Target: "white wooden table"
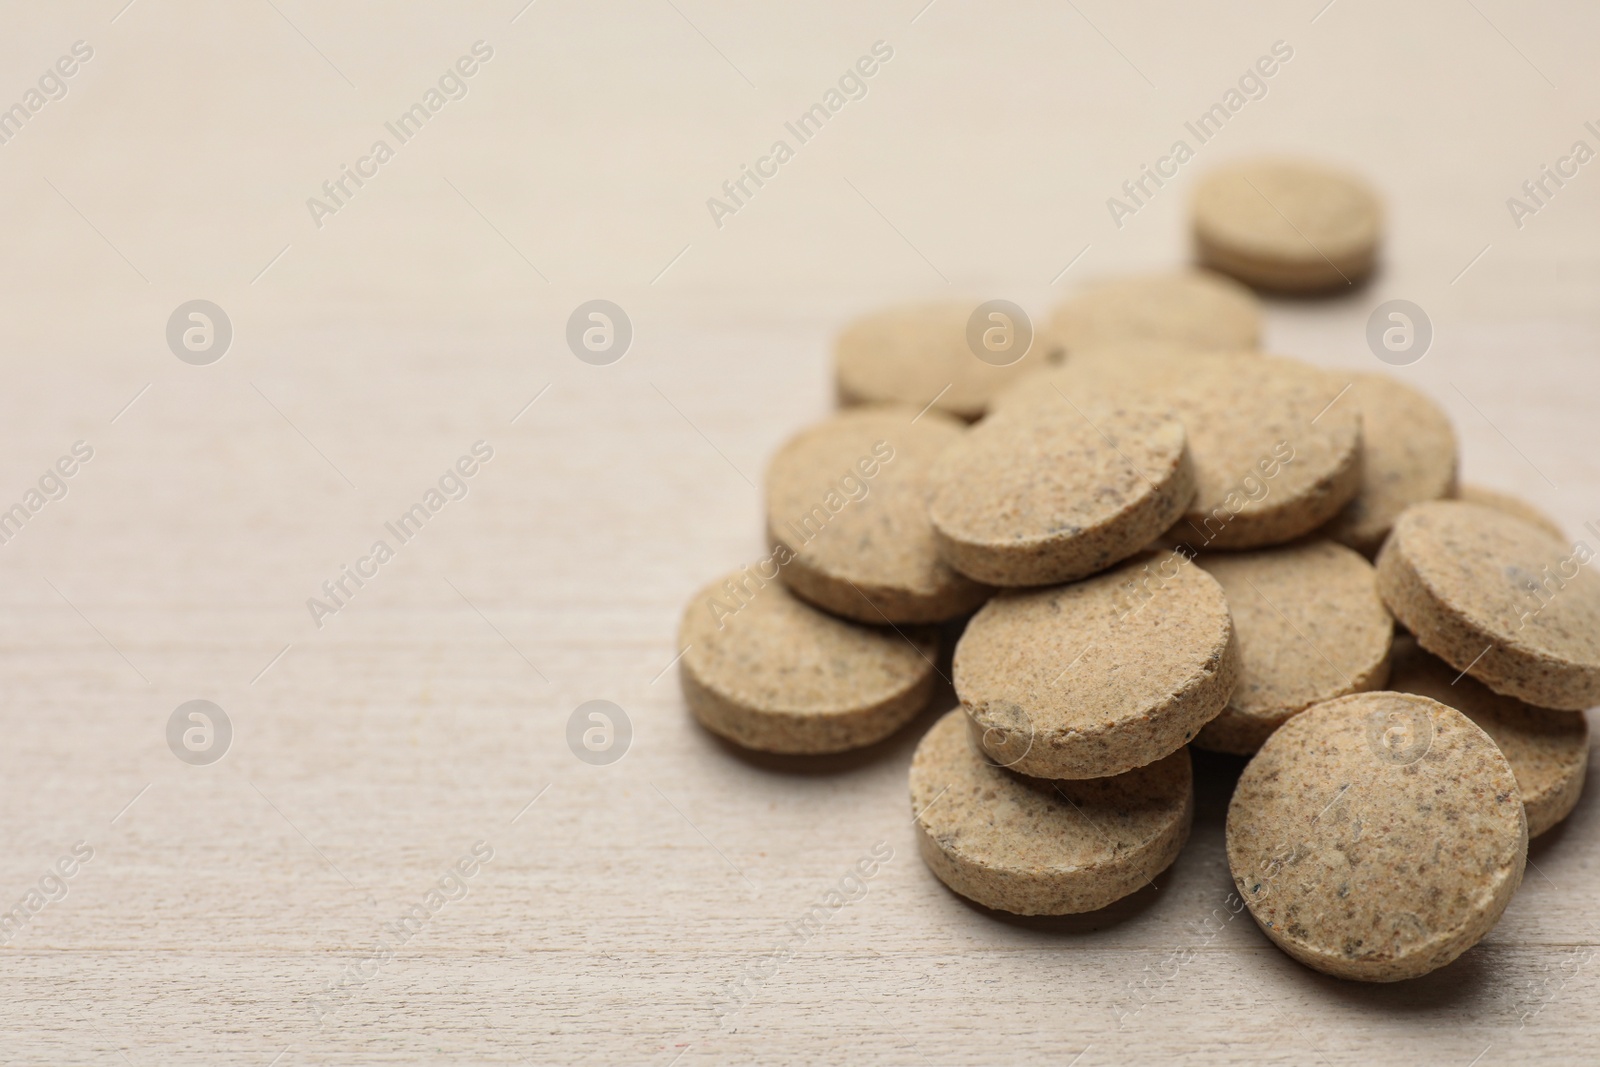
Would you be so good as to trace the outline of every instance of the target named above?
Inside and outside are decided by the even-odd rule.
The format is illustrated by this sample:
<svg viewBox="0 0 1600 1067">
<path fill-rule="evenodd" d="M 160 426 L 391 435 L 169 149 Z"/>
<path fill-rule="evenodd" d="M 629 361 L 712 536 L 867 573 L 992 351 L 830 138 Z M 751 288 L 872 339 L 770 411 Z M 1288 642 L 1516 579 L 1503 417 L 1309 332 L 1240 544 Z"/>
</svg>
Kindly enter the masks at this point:
<svg viewBox="0 0 1600 1067">
<path fill-rule="evenodd" d="M 1360 166 L 1392 205 L 1387 269 L 1366 291 L 1269 309 L 1269 346 L 1335 367 L 1375 369 L 1361 335 L 1370 309 L 1392 296 L 1420 303 L 1438 332 L 1427 358 L 1397 372 L 1437 397 L 1457 420 L 1467 477 L 1531 497 L 1576 531 L 1600 514 L 1596 437 L 1600 171 L 1586 165 L 1517 229 L 1504 202 L 1599 120 L 1592 7 L 1504 3 L 1155 5 L 806 4 L 784 10 L 691 0 L 598 7 L 554 0 L 380 6 L 102 0 L 6 7 L 0 102 L 21 101 L 79 40 L 93 50 L 0 147 L 4 391 L 0 395 L 0 510 L 19 502 L 79 440 L 94 451 L 0 548 L 0 902 L 26 917 L 1 948 L 0 1061 L 19 1064 L 596 1063 L 1491 1063 L 1592 1061 L 1600 1022 L 1600 813 L 1592 790 L 1565 826 L 1534 844 L 1526 883 L 1491 937 L 1450 968 L 1401 987 L 1362 987 L 1307 972 L 1229 911 L 1221 829 L 1231 767 L 1205 758 L 1194 841 L 1156 887 L 1092 917 L 1033 922 L 986 914 L 946 892 L 916 858 L 904 777 L 916 737 L 953 696 L 878 750 L 819 765 L 752 759 L 716 742 L 688 720 L 672 665 L 678 612 L 694 587 L 760 552 L 759 472 L 781 439 L 831 407 L 827 341 L 846 316 L 889 300 L 951 293 L 1009 297 L 1041 314 L 1081 279 L 1183 261 L 1185 197 L 1198 172 L 1239 153 L 1284 149 Z M 1104 204 L 1280 39 L 1295 53 L 1177 178 L 1117 229 Z M 880 40 L 894 55 L 719 228 L 706 205 Z M 565 346 L 568 314 L 596 297 L 625 307 L 636 335 L 619 363 L 592 367 Z M 625 708 L 633 738 L 619 763 L 588 765 L 566 743 L 573 709 L 598 698 Z M 218 362 L 180 362 L 164 336 L 173 309 L 199 298 L 225 309 L 234 337 Z M 205 767 L 180 761 L 166 740 L 174 709 L 195 698 L 218 704 L 233 728 L 225 756 Z M 403 545 L 384 531 L 480 440 L 494 455 Z M 894 852 L 857 899 L 804 939 L 789 926 L 876 846 Z M 403 144 L 385 130 L 480 41 L 494 52 Z M 346 166 L 371 172 L 318 227 L 306 202 Z M 306 604 L 348 564 L 371 575 L 318 625 Z M 749 1002 L 728 1016 L 719 1007 L 746 975 Z M 360 562 L 379 538 L 396 550 L 382 565 Z M 382 137 L 394 158 L 362 164 Z"/>
</svg>

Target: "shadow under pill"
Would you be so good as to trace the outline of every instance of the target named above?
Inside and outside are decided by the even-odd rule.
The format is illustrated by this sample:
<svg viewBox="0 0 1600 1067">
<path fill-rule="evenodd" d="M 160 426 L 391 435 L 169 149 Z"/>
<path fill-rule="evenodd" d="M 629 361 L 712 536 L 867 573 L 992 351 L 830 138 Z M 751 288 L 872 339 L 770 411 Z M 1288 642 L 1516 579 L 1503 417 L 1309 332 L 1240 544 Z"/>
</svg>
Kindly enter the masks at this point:
<svg viewBox="0 0 1600 1067">
<path fill-rule="evenodd" d="M 1332 305 L 1347 301 L 1354 302 L 1362 297 L 1385 275 L 1384 263 L 1380 260 L 1369 273 L 1349 284 L 1318 291 L 1299 292 L 1252 288 L 1266 309 L 1311 305 L 1318 306 Z"/>
<path fill-rule="evenodd" d="M 936 679 L 933 700 L 913 719 L 889 736 L 868 746 L 838 753 L 810 755 L 774 753 L 745 748 L 696 724 L 703 735 L 712 739 L 724 753 L 753 768 L 784 775 L 811 776 L 841 775 L 887 761 L 899 761 L 909 765 L 913 752 L 925 733 L 948 711 L 958 703 L 948 683 Z"/>
<path fill-rule="evenodd" d="M 1320 993 L 1369 1013 L 1398 1018 L 1435 1012 L 1465 1013 L 1472 1017 L 1487 1017 L 1496 1003 L 1504 1000 L 1505 967 L 1495 961 L 1496 947 L 1480 943 L 1446 966 L 1422 976 L 1390 983 L 1375 983 L 1335 978 L 1296 964 L 1296 968 L 1309 983 L 1317 986 Z"/>
<path fill-rule="evenodd" d="M 1239 779 L 1250 757 L 1213 752 L 1190 745 L 1190 751 L 1195 785 L 1196 821 L 1224 823 L 1228 806 Z"/>
<path fill-rule="evenodd" d="M 993 909 L 969 899 L 951 889 L 930 872 L 926 872 L 929 879 L 938 884 L 944 892 L 973 912 L 1003 925 L 1039 933 L 1066 938 L 1095 933 L 1115 927 L 1138 917 L 1159 901 L 1170 882 L 1170 867 L 1139 890 L 1096 911 L 1058 916 L 1026 916 Z"/>
</svg>

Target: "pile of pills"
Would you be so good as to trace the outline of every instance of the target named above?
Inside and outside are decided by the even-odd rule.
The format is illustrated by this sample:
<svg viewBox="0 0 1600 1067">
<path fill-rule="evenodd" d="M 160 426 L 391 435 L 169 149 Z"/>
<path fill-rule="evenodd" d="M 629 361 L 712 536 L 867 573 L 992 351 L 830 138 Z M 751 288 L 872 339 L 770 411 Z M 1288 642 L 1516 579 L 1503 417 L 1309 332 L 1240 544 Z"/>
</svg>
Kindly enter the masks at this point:
<svg viewBox="0 0 1600 1067">
<path fill-rule="evenodd" d="M 926 711 L 945 660 L 959 702 L 922 737 L 909 770 L 911 803 L 924 862 L 953 891 L 990 908 L 1032 916 L 1094 911 L 1151 883 L 1186 844 L 1195 806 L 1190 747 L 1249 757 L 1228 808 L 1225 849 L 1238 892 L 1267 937 L 1304 965 L 1340 977 L 1383 982 L 1419 976 L 1454 960 L 1493 927 L 1522 880 L 1528 840 L 1564 819 L 1582 792 L 1589 746 L 1584 709 L 1600 702 L 1600 588 L 1589 549 L 1521 500 L 1457 483 L 1457 441 L 1445 413 L 1427 397 L 1384 374 L 1338 374 L 1258 349 L 1262 315 L 1253 288 L 1299 294 L 1344 289 L 1372 273 L 1383 218 L 1378 198 L 1357 178 L 1301 161 L 1240 163 L 1202 179 L 1192 209 L 1199 268 L 1088 285 L 1021 341 L 1026 359 L 989 359 L 971 303 L 918 304 L 870 315 L 843 330 L 834 353 L 841 412 L 784 443 L 764 476 L 769 555 L 697 592 L 680 627 L 681 679 L 689 709 L 707 729 L 747 749 L 790 754 L 834 753 L 878 743 Z"/>
</svg>

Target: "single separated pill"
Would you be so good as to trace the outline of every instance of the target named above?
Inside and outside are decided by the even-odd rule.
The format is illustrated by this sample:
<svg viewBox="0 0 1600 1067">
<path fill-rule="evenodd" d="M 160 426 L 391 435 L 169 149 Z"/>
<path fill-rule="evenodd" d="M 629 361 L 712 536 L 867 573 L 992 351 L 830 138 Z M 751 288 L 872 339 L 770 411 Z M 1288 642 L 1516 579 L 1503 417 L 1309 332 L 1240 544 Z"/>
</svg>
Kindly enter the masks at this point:
<svg viewBox="0 0 1600 1067">
<path fill-rule="evenodd" d="M 1600 579 L 1592 569 L 1594 551 L 1583 541 L 1571 546 L 1540 528 L 1501 511 L 1458 501 L 1436 501 L 1415 505 L 1402 514 L 1377 559 L 1379 590 L 1391 612 L 1429 651 L 1498 692 L 1540 707 L 1580 711 L 1600 702 Z"/>
<path fill-rule="evenodd" d="M 1225 706 L 1241 671 L 1234 628 L 1221 585 L 1178 552 L 1146 556 L 1078 583 L 1035 590 L 1002 593 L 977 612 L 958 643 L 953 660 L 955 690 L 972 722 L 976 741 L 997 763 L 1040 778 L 1082 779 L 1116 775 L 1154 762 L 1182 747 Z"/>
<path fill-rule="evenodd" d="M 1101 570 L 1137 552 L 1178 519 L 1195 493 L 1195 477 L 1186 446 L 1184 427 L 1170 408 L 1148 402 L 1099 399 L 1078 405 L 1049 387 L 986 418 L 945 453 L 932 470 L 929 512 L 939 553 L 956 569 L 983 583 L 1004 586 L 1030 586 L 1070 580 Z"/>
<path fill-rule="evenodd" d="M 1457 447 L 1455 435 L 1447 415 L 1432 399 L 1386 374 L 1352 374 L 1352 396 L 1362 414 L 1363 459 L 1360 487 L 1351 502 L 1324 528 L 1325 535 L 1373 558 L 1401 512 L 1412 504 L 1448 497 L 1456 491 Z"/>
<path fill-rule="evenodd" d="M 1570 814 L 1581 794 L 1588 762 L 1589 730 L 1585 714 L 1532 707 L 1511 697 L 1502 697 L 1421 649 L 1410 635 L 1401 635 L 1395 642 L 1390 690 L 1431 697 L 1467 715 L 1494 740 L 1514 771 L 1527 817 L 1530 838 L 1545 832 Z"/>
<path fill-rule="evenodd" d="M 1025 915 L 1056 915 L 1094 911 L 1141 888 L 1173 862 L 1187 839 L 1193 816 L 1192 772 L 1188 751 L 1181 748 L 1155 763 L 1121 775 L 1087 781 L 1059 782 L 1027 778 L 995 765 L 970 744 L 965 714 L 959 708 L 948 713 L 924 736 L 915 753 L 908 780 L 922 858 L 935 875 L 955 892 L 990 908 Z"/>
<path fill-rule="evenodd" d="M 991 590 L 949 567 L 937 554 L 927 508 L 928 474 L 936 458 L 965 433 L 964 425 L 947 416 L 897 405 L 849 410 L 797 434 L 782 446 L 768 467 L 765 482 L 768 538 L 780 558 L 787 558 L 779 574 L 797 596 L 838 614 L 872 624 L 940 622 L 970 611 L 986 600 Z"/>
<path fill-rule="evenodd" d="M 1484 506 L 1510 514 L 1545 530 L 1555 537 L 1564 539 L 1566 535 L 1559 523 L 1542 511 L 1519 497 L 1481 486 L 1468 484 L 1458 487 L 1453 495 L 1455 499 Z"/>
<path fill-rule="evenodd" d="M 748 748 L 779 753 L 808 754 L 835 752 L 866 746 L 891 734 L 925 707 L 931 697 L 937 641 L 931 636 L 870 627 L 833 617 L 793 597 L 775 576 L 761 574 L 758 567 L 745 568 L 699 590 L 686 609 L 679 632 L 681 683 L 689 708 L 706 729 Z"/>
<path fill-rule="evenodd" d="M 1183 423 L 1198 485 L 1197 493 L 1169 537 L 1190 544 L 1195 550 L 1251 548 L 1286 542 L 1317 529 L 1340 511 L 1358 491 L 1361 477 L 1361 419 L 1359 405 L 1345 390 L 1349 380 L 1286 357 L 1247 352 L 1174 351 L 1168 344 L 1129 345 L 1068 362 L 1064 367 L 1020 382 L 996 400 L 997 415 L 1058 392 L 1081 407 L 1100 397 L 1141 398 L 1171 405 Z"/>
<path fill-rule="evenodd" d="M 1227 277 L 1206 271 L 1184 271 L 1109 279 L 1092 284 L 1057 308 L 1051 320 L 1051 333 L 1070 358 L 1086 350 L 1132 342 L 1164 342 L 1195 349 L 1216 350 L 1253 349 L 1259 342 L 1261 319 L 1259 302 L 1251 291 Z"/>
<path fill-rule="evenodd" d="M 1381 202 L 1367 184 L 1353 175 L 1315 163 L 1264 158 L 1219 168 L 1201 179 L 1193 200 L 1193 222 L 1197 253 L 1201 264 L 1263 289 L 1291 292 L 1317 292 L 1354 285 L 1371 273 L 1376 263 L 1382 223 Z"/>
<path fill-rule="evenodd" d="M 1394 623 L 1378 594 L 1374 568 L 1354 550 L 1319 539 L 1287 546 L 1240 553 L 1206 554 L 1197 561 L 1222 587 L 1235 624 L 1241 663 L 1240 678 L 1224 711 L 1200 730 L 1193 743 L 1200 748 L 1245 755 L 1255 752 L 1273 731 L 1308 706 L 1345 694 L 1382 688 L 1387 681 Z"/>
<path fill-rule="evenodd" d="M 845 328 L 835 343 L 836 382 L 840 403 L 905 403 L 919 411 L 927 406 L 970 421 L 986 413 L 992 395 L 1033 368 L 1048 361 L 1047 346 L 1031 338 L 1031 326 L 1013 322 L 1009 344 L 1033 340 L 1023 352 L 979 358 L 969 339 L 969 325 L 979 302 L 950 300 L 894 307 L 859 318 Z"/>
<path fill-rule="evenodd" d="M 1245 768 L 1229 805 L 1226 830 L 1227 857 L 1238 890 L 1268 938 L 1304 965 L 1338 977 L 1379 982 L 1418 977 L 1454 960 L 1491 930 L 1522 880 L 1529 833 L 1512 768 L 1488 735 L 1460 712 L 1425 697 L 1380 691 L 1336 698 L 1298 714 L 1271 736 Z"/>
</svg>

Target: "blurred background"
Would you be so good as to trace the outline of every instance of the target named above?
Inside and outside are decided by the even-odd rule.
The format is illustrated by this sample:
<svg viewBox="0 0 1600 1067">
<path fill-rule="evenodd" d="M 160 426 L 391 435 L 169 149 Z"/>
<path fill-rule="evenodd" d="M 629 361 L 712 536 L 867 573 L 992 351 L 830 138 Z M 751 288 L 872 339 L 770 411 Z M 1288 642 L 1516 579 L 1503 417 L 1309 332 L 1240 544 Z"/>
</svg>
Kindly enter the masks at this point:
<svg viewBox="0 0 1600 1067">
<path fill-rule="evenodd" d="M 1363 340 L 1368 313 L 1388 298 L 1417 302 L 1435 327 L 1429 355 L 1395 372 L 1439 399 L 1457 423 L 1465 478 L 1528 496 L 1575 530 L 1600 515 L 1593 437 L 1600 321 L 1600 163 L 1587 163 L 1530 216 L 1507 205 L 1580 140 L 1600 150 L 1600 11 L 1583 4 L 1464 0 L 1186 4 L 924 2 L 749 5 L 703 0 L 425 4 L 115 1 L 5 7 L 0 112 L 1 508 L 18 501 L 80 440 L 94 456 L 0 551 L 0 679 L 8 744 L 0 762 L 0 894 L 20 897 L 74 841 L 91 841 L 96 857 L 0 956 L 12 992 L 0 1022 L 18 1062 L 630 1061 L 739 1059 L 784 1041 L 790 1061 L 843 1047 L 882 1062 L 982 1062 L 998 1029 L 1038 1056 L 1114 1048 L 1114 1059 L 1250 1046 L 1255 1063 L 1471 1056 L 1509 1031 L 1526 1005 L 1511 988 L 1547 973 L 1566 920 L 1594 913 L 1573 849 L 1547 885 L 1532 879 L 1473 966 L 1398 1011 L 1273 958 L 1253 929 L 1227 931 L 1248 962 L 1216 964 L 1161 1012 L 1184 1026 L 1117 1031 L 1108 1000 L 1228 889 L 1219 854 L 1200 851 L 1143 918 L 1074 938 L 981 918 L 939 891 L 914 857 L 903 771 L 913 739 L 831 776 L 781 772 L 735 758 L 688 723 L 672 671 L 678 614 L 693 588 L 761 552 L 760 470 L 780 441 L 833 406 L 829 343 L 847 318 L 894 300 L 941 296 L 1015 299 L 1038 320 L 1086 280 L 1188 262 L 1187 203 L 1197 177 L 1228 159 L 1267 152 L 1310 156 L 1365 174 L 1389 208 L 1381 273 L 1357 292 L 1312 301 L 1269 300 L 1265 348 L 1331 366 L 1381 370 Z M 878 839 L 899 850 L 882 881 L 730 1025 L 708 1007 L 737 970 Z M 480 838 L 497 848 L 485 882 L 375 978 L 329 994 L 366 945 Z M 330 619 L 306 606 L 479 440 L 494 450 L 471 485 Z M 609 768 L 576 761 L 564 740 L 569 713 L 592 698 L 628 709 L 633 750 Z M 174 761 L 164 731 L 176 705 L 202 697 L 227 710 L 233 748 L 206 769 Z M 568 350 L 568 316 L 594 298 L 625 308 L 634 336 L 623 359 L 594 367 Z M 189 300 L 212 301 L 232 326 L 226 351 L 205 366 L 175 358 L 167 322 Z M 1176 178 L 1119 226 L 1106 202 L 1182 137 L 1198 150 Z M 1184 130 L 1278 45 L 1293 55 L 1205 145 Z M 877 69 L 804 144 L 788 129 L 868 55 Z M 780 139 L 794 154 L 728 214 L 710 206 Z M 1268 978 L 1285 999 L 1245 1017 L 1205 1010 Z M 1593 1025 L 1569 989 L 1564 1026 Z M 1281 1019 L 1315 998 L 1300 1038 Z M 1567 836 L 1595 832 L 1581 807 Z M 390 129 L 421 102 L 427 121 Z"/>
</svg>

